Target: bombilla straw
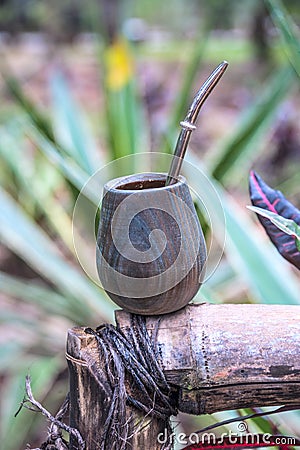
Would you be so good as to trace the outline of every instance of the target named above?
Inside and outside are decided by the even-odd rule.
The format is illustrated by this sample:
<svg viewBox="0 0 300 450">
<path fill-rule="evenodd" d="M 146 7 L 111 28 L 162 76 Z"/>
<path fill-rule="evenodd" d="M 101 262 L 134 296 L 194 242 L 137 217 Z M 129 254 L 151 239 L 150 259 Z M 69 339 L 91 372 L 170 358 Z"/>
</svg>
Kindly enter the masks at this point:
<svg viewBox="0 0 300 450">
<path fill-rule="evenodd" d="M 227 61 L 222 61 L 210 75 L 201 87 L 194 98 L 192 103 L 184 120 L 179 123 L 182 129 L 179 135 L 176 145 L 170 168 L 165 185 L 167 186 L 176 182 L 177 178 L 179 175 L 188 144 L 192 131 L 196 129 L 195 122 L 201 108 L 205 101 L 219 81 L 224 73 L 228 65 Z"/>
</svg>

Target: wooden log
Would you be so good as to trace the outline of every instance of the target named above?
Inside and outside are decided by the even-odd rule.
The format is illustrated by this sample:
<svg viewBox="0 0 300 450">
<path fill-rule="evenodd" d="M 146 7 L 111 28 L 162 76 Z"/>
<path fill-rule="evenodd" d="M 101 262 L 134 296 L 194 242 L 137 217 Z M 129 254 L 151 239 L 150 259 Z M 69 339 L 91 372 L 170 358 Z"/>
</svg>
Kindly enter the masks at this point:
<svg viewBox="0 0 300 450">
<path fill-rule="evenodd" d="M 179 411 L 193 414 L 205 414 L 225 410 L 253 407 L 283 405 L 299 405 L 300 391 L 300 306 L 266 305 L 221 305 L 201 304 L 187 306 L 179 311 L 161 316 L 150 316 L 146 318 L 146 326 L 151 337 L 159 319 L 160 321 L 156 341 L 166 378 L 171 385 L 177 389 Z M 101 376 L 102 364 L 99 359 L 94 337 L 86 335 L 82 329 L 77 328 L 69 331 L 67 351 L 70 366 L 71 396 L 71 426 L 78 428 L 87 443 L 87 450 L 95 450 L 95 443 L 100 435 L 110 404 L 111 399 L 106 396 L 104 387 L 95 382 L 95 369 Z M 133 449 L 146 448 L 152 450 L 159 448 L 156 437 L 166 425 L 161 421 L 155 421 L 141 433 L 135 436 L 135 441 L 131 443 Z M 116 322 L 126 336 L 131 326 L 131 315 L 123 310 L 116 312 Z M 140 412 L 128 408 L 128 417 L 133 414 L 140 420 L 142 416 Z"/>
<path fill-rule="evenodd" d="M 261 406 L 287 404 L 299 404 L 300 392 L 300 308 L 296 306 L 270 305 L 222 305 L 203 304 L 199 305 L 190 305 L 175 313 L 162 316 L 157 337 L 157 343 L 164 366 L 163 370 L 169 383 L 179 387 L 179 409 L 184 412 L 195 414 L 203 414 L 232 409 Z M 123 331 L 130 326 L 130 315 L 123 311 L 117 311 L 117 322 Z M 157 318 L 147 317 L 147 328 L 150 333 L 154 329 Z"/>
<path fill-rule="evenodd" d="M 103 372 L 104 361 L 102 361 L 100 357 L 96 340 L 94 336 L 89 335 L 84 332 L 84 328 L 74 328 L 69 330 L 67 342 L 67 358 L 69 367 L 70 379 L 70 425 L 78 429 L 85 442 L 85 450 L 99 450 L 103 432 L 112 401 L 112 393 L 104 382 L 101 386 L 97 380 L 103 373 L 103 380 L 106 381 L 106 376 Z M 166 425 L 166 421 L 144 416 L 143 412 L 131 407 L 127 407 L 126 412 L 126 416 L 127 420 L 134 424 L 134 429 L 128 439 L 126 449 L 144 449 L 157 450 L 161 449 L 161 445 L 157 441 L 157 436 L 165 431 Z M 70 435 L 70 450 L 78 450 L 76 439 Z M 125 387 L 130 394 L 130 384 Z M 149 445 L 150 441 L 152 445 L 150 449 Z M 109 447 L 104 446 L 105 449 Z"/>
</svg>

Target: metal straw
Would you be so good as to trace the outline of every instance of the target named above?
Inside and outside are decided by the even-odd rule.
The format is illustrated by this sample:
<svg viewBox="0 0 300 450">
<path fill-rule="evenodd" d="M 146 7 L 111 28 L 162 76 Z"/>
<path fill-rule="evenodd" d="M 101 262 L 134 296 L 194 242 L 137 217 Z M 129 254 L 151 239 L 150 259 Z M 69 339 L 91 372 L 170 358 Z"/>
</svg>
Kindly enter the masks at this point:
<svg viewBox="0 0 300 450">
<path fill-rule="evenodd" d="M 190 137 L 192 131 L 196 129 L 195 122 L 203 104 L 218 82 L 224 73 L 228 65 L 227 61 L 222 61 L 210 75 L 201 87 L 194 98 L 192 103 L 184 120 L 179 123 L 182 129 L 178 138 L 175 149 L 170 168 L 165 185 L 167 186 L 176 182 L 179 175 Z"/>
</svg>

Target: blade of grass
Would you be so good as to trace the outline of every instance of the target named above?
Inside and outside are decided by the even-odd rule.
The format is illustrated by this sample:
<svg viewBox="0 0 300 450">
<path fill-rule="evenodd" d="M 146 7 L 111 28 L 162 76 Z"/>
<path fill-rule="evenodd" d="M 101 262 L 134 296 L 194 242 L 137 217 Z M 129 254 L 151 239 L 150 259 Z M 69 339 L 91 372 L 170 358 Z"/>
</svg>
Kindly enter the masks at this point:
<svg viewBox="0 0 300 450">
<path fill-rule="evenodd" d="M 74 158 L 72 163 L 70 160 L 70 151 L 66 150 L 55 138 L 50 121 L 30 100 L 24 93 L 20 84 L 15 78 L 4 74 L 3 76 L 7 87 L 10 93 L 19 106 L 20 106 L 25 117 L 26 127 L 27 128 L 35 131 L 35 133 L 44 144 L 43 149 L 47 149 L 48 157 L 50 152 L 52 158 L 57 164 L 59 163 L 61 169 L 68 173 L 70 181 L 80 190 L 77 186 L 79 182 L 77 178 L 80 167 L 83 172 L 85 172 L 79 164 L 78 170 L 69 166 L 73 165 L 77 167 Z M 92 164 L 92 157 L 89 149 L 89 156 L 84 153 L 84 149 L 82 148 L 84 137 L 83 132 L 79 132 L 76 128 L 75 124 L 72 121 L 72 127 L 73 139 L 77 141 L 75 143 L 82 153 L 80 161 L 82 165 L 86 168 L 87 164 Z M 87 174 L 91 174 L 96 167 L 96 163 L 93 159 L 93 164 L 87 173 Z M 75 114 L 71 118 L 75 120 Z M 76 123 L 80 128 L 80 122 Z M 55 148 L 55 152 L 49 150 Z M 84 163 L 81 160 L 86 159 Z M 70 126 L 70 118 L 68 124 Z M 65 161 L 69 160 L 69 164 Z M 67 111 L 64 111 L 66 116 Z"/>
<path fill-rule="evenodd" d="M 184 118 L 190 104 L 191 91 L 193 87 L 200 65 L 203 59 L 205 49 L 208 41 L 209 31 L 205 31 L 204 35 L 202 30 L 194 43 L 191 55 L 188 61 L 186 69 L 184 71 L 184 77 L 182 86 L 175 102 L 169 123 L 162 137 L 163 141 L 160 145 L 161 151 L 164 153 L 173 153 L 174 146 L 176 141 L 173 142 L 173 137 L 177 134 L 180 121 Z"/>
<path fill-rule="evenodd" d="M 111 321 L 113 317 L 113 308 L 112 304 L 102 291 L 89 281 L 62 258 L 57 251 L 54 245 L 43 231 L 28 217 L 24 213 L 14 200 L 7 195 L 1 188 L 0 191 L 0 234 L 6 246 L 16 253 L 39 273 L 57 286 L 58 290 L 64 294 L 78 298 L 99 315 L 99 320 L 102 319 Z"/>
<path fill-rule="evenodd" d="M 221 291 L 224 285 L 234 284 L 235 283 L 236 273 L 233 271 L 232 267 L 227 264 L 226 261 L 221 261 L 217 271 L 215 272 L 213 277 L 210 278 L 207 282 L 207 284 L 212 291 L 217 290 L 221 289 Z"/>
<path fill-rule="evenodd" d="M 252 425 L 253 425 L 257 428 L 257 432 L 269 433 L 269 434 L 273 435 L 274 433 L 274 425 L 273 418 L 271 417 L 266 418 L 262 417 L 256 417 L 258 418 L 254 418 L 248 423 Z M 246 408 L 248 409 L 241 409 L 237 412 L 242 416 L 244 416 L 252 414 L 256 412 L 257 411 L 251 408 Z"/>
<path fill-rule="evenodd" d="M 93 318 L 93 312 L 86 307 L 86 304 L 71 296 L 65 297 L 52 289 L 35 282 L 31 280 L 19 278 L 0 271 L 0 292 L 12 297 L 21 299 L 22 301 L 31 303 L 38 306 L 48 314 L 52 314 L 65 317 L 78 324 L 90 323 Z"/>
<path fill-rule="evenodd" d="M 141 103 L 138 98 L 134 81 L 134 65 L 133 56 L 129 44 L 125 39 L 117 38 L 113 43 L 99 50 L 99 58 L 102 65 L 104 60 L 104 74 L 102 88 L 105 95 L 106 120 L 107 140 L 110 157 L 111 160 L 141 151 L 145 151 L 145 146 L 147 139 L 143 118 L 144 114 Z"/>
<path fill-rule="evenodd" d="M 173 129 L 178 126 L 179 122 L 185 117 L 189 104 L 190 106 L 191 89 L 193 86 L 200 66 L 203 59 L 204 54 L 207 44 L 209 35 L 209 31 L 206 31 L 204 35 L 202 31 L 196 39 L 194 43 L 191 55 L 188 62 L 187 66 L 184 71 L 184 79 L 179 94 L 177 98 L 172 116 L 170 123 L 170 128 Z"/>
<path fill-rule="evenodd" d="M 62 156 L 57 149 L 54 144 L 42 135 L 35 127 L 28 125 L 24 131 L 34 144 L 44 153 L 51 163 L 55 165 L 70 182 L 80 191 L 87 181 L 90 176 L 78 166 L 70 157 Z M 99 199 L 97 193 L 92 190 L 93 189 L 85 189 L 85 193 L 92 202 L 99 203 Z"/>
<path fill-rule="evenodd" d="M 3 374 L 3 372 L 7 372 L 15 363 L 15 361 L 23 356 L 22 354 L 23 350 L 19 343 L 14 341 L 10 341 L 5 344 L 6 345 L 1 345 L 0 350 L 0 373 Z"/>
<path fill-rule="evenodd" d="M 196 295 L 193 299 L 193 303 L 201 303 L 206 302 L 215 304 L 220 302 L 221 304 L 222 300 L 219 295 L 217 295 L 215 291 L 209 288 L 207 283 L 205 283 L 205 284 L 201 286 L 201 289 Z"/>
<path fill-rule="evenodd" d="M 30 365 L 30 358 L 34 358 L 34 354 L 45 355 L 53 354 L 58 351 L 63 356 L 63 345 L 65 341 L 65 332 L 71 325 L 71 323 L 61 318 L 54 318 L 48 315 L 46 319 L 37 321 L 38 311 L 31 309 L 31 315 L 21 303 L 19 303 L 19 308 L 15 303 L 15 312 L 12 307 L 10 314 L 6 314 L 5 321 L 2 327 L 4 332 L 9 335 L 9 340 L 8 346 L 13 347 L 10 343 L 12 339 L 16 347 L 16 352 L 22 360 L 28 360 Z M 14 371 L 16 364 L 16 358 L 9 359 L 7 356 L 6 361 L 0 360 L 0 368 L 1 374 L 5 376 L 7 372 Z"/>
<path fill-rule="evenodd" d="M 27 113 L 32 122 L 50 141 L 55 142 L 54 136 L 50 120 L 42 113 L 40 111 L 30 99 L 25 95 L 21 86 L 17 79 L 7 74 L 2 71 L 2 75 L 4 79 L 7 88 L 12 97 L 22 109 L 23 111 Z"/>
<path fill-rule="evenodd" d="M 251 164 L 254 158 L 260 150 L 260 142 L 270 125 L 279 106 L 290 90 L 295 80 L 295 71 L 290 67 L 285 67 L 276 72 L 275 76 L 267 82 L 267 87 L 257 98 L 257 99 L 243 115 L 239 124 L 218 151 L 213 153 L 213 160 L 208 162 L 210 170 L 214 178 L 221 182 L 232 183 L 237 175 L 240 181 L 241 168 L 241 164 L 247 158 L 247 164 Z"/>
<path fill-rule="evenodd" d="M 25 389 L 25 376 L 30 373 L 32 380 L 32 387 L 35 397 L 41 400 L 52 386 L 54 378 L 58 375 L 59 371 L 64 363 L 62 358 L 52 357 L 38 358 L 40 359 L 32 358 L 30 365 L 28 369 L 28 361 L 24 364 L 17 363 L 14 372 L 11 372 L 5 387 L 5 396 L 3 396 L 1 404 L 1 446 L 7 450 L 15 450 L 19 448 L 25 448 L 26 444 L 26 437 L 30 429 L 37 429 L 38 424 L 44 419 L 39 415 L 37 415 L 27 410 L 22 410 L 17 417 L 14 417 L 20 403 L 24 397 Z"/>
<path fill-rule="evenodd" d="M 133 82 L 129 83 L 120 90 L 107 90 L 106 94 L 107 126 L 107 135 L 110 152 L 110 159 L 117 159 L 132 154 L 136 153 L 140 150 L 139 145 L 142 139 L 138 136 L 141 130 L 141 124 L 136 115 L 139 108 L 134 97 Z M 141 151 L 145 151 L 144 145 Z"/>
<path fill-rule="evenodd" d="M 50 85 L 54 108 L 53 119 L 54 117 L 54 130 L 57 135 L 57 141 L 61 143 L 63 148 L 69 149 L 69 153 L 74 159 L 80 167 L 90 175 L 93 174 L 98 167 L 95 156 L 96 154 L 96 146 L 84 120 L 81 112 L 78 108 L 73 99 L 68 85 L 65 79 L 61 73 L 57 73 L 50 79 Z"/>
<path fill-rule="evenodd" d="M 299 77 L 300 75 L 300 65 L 299 42 L 300 36 L 297 35 L 296 29 L 297 29 L 291 17 L 287 12 L 280 0 L 266 0 L 266 4 L 271 14 L 272 19 L 279 32 L 281 40 L 282 41 L 284 50 L 288 58 L 290 63 L 294 68 Z"/>
<path fill-rule="evenodd" d="M 0 129 L 1 133 L 0 154 L 10 168 L 12 170 L 19 189 L 26 204 L 37 205 L 39 209 L 46 217 L 50 225 L 58 234 L 71 252 L 74 252 L 72 236 L 72 224 L 70 218 L 54 195 L 54 191 L 60 188 L 64 180 L 57 170 L 47 163 L 43 156 L 39 158 L 37 156 L 30 164 L 28 156 L 24 150 L 25 144 L 23 139 L 19 134 L 20 128 L 10 123 L 10 125 Z"/>
</svg>

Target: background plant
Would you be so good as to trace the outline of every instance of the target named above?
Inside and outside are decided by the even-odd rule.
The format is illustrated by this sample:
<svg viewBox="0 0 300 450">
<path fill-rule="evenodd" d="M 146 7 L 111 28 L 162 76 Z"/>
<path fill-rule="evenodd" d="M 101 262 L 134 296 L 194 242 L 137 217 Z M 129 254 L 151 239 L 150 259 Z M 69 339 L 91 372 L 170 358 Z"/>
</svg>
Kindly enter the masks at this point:
<svg viewBox="0 0 300 450">
<path fill-rule="evenodd" d="M 149 150 L 170 152 L 178 135 L 178 122 L 184 115 L 193 93 L 214 64 L 225 57 L 231 66 L 222 85 L 208 104 L 191 143 L 190 162 L 201 167 L 218 189 L 226 215 L 227 238 L 224 257 L 216 273 L 201 289 L 196 300 L 219 302 L 260 302 L 299 304 L 299 275 L 276 253 L 244 206 L 249 203 L 247 188 L 248 172 L 253 165 L 274 186 L 280 187 L 299 207 L 299 163 L 298 94 L 300 66 L 298 30 L 294 22 L 298 15 L 296 2 L 286 2 L 290 15 L 279 1 L 269 0 L 263 13 L 268 59 L 257 60 L 257 44 L 246 37 L 214 30 L 222 25 L 227 29 L 246 25 L 250 33 L 254 22 L 247 22 L 238 2 L 227 2 L 230 13 L 223 24 L 212 22 L 219 7 L 218 2 L 190 2 L 188 8 L 183 1 L 170 2 L 152 2 L 150 10 L 147 2 L 101 2 L 88 2 L 89 8 L 75 7 L 81 24 L 73 33 L 73 41 L 80 37 L 78 31 L 94 31 L 72 47 L 54 46 L 61 36 L 47 27 L 46 2 L 39 2 L 40 13 L 33 8 L 35 2 L 24 2 L 23 7 L 28 17 L 36 14 L 34 25 L 18 17 L 19 30 L 25 21 L 30 30 L 45 30 L 52 38 L 40 66 L 35 66 L 34 57 L 26 73 L 19 72 L 20 48 L 13 42 L 2 47 L 3 104 L 0 108 L 1 208 L 0 232 L 2 240 L 0 283 L 1 295 L 1 340 L 0 361 L 2 396 L 0 422 L 3 447 L 7 450 L 23 449 L 27 442 L 39 445 L 45 424 L 39 417 L 24 411 L 15 419 L 13 415 L 23 397 L 25 375 L 30 371 L 35 394 L 54 413 L 68 389 L 64 347 L 66 330 L 75 325 L 97 325 L 103 321 L 112 321 L 115 307 L 108 298 L 81 270 L 74 254 L 72 238 L 72 212 L 78 193 L 91 174 L 112 159 Z M 295 412 L 268 419 L 254 419 L 248 429 L 300 435 L 299 414 Z M 99 77 L 99 89 L 89 93 L 89 85 L 85 84 L 84 98 L 76 98 L 76 70 L 79 66 L 76 53 L 98 67 L 94 71 Z M 187 432 L 236 413 L 226 412 L 207 417 L 179 419 Z M 48 98 L 38 86 L 40 72 L 50 70 Z M 259 14 L 260 2 L 246 2 L 249 18 Z M 65 24 L 59 2 L 54 2 L 54 11 Z M 191 168 L 185 175 L 196 184 L 196 175 Z M 127 20 L 135 16 L 142 18 L 142 23 Z M 1 19 L 10 6 L 3 4 Z M 91 192 L 89 201 L 94 201 L 95 193 Z M 209 227 L 205 238 L 211 239 Z M 101 105 L 94 103 L 97 96 Z"/>
</svg>

